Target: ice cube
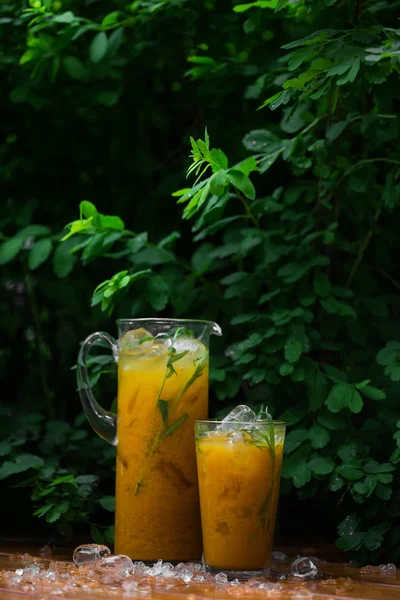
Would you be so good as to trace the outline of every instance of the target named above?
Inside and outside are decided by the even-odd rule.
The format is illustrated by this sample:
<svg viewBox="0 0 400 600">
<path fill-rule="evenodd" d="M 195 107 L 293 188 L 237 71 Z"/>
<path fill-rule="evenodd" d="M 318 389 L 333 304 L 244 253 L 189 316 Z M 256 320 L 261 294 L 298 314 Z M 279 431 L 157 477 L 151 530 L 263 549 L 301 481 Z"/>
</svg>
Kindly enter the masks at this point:
<svg viewBox="0 0 400 600">
<path fill-rule="evenodd" d="M 163 561 L 160 559 L 153 565 L 151 575 L 156 576 L 160 574 L 161 574 L 163 566 Z"/>
<path fill-rule="evenodd" d="M 94 544 L 85 544 L 79 546 L 74 550 L 73 557 L 73 562 L 79 566 L 98 563 L 97 562 L 101 559 L 112 554 L 108 547 L 104 545 Z"/>
<path fill-rule="evenodd" d="M 383 564 L 379 566 L 379 569 L 381 573 L 396 573 L 397 569 L 395 564 L 391 563 L 387 563 L 389 564 Z"/>
<path fill-rule="evenodd" d="M 15 571 L 15 572 L 17 576 L 22 576 L 24 571 L 24 570 L 20 568 Z"/>
<path fill-rule="evenodd" d="M 230 584 L 232 586 L 236 586 L 240 585 L 240 583 L 239 579 L 235 579 L 231 581 Z"/>
<path fill-rule="evenodd" d="M 253 426 L 257 421 L 257 417 L 254 411 L 249 407 L 245 405 L 239 405 L 232 410 L 222 421 L 220 427 L 220 431 L 228 432 L 237 429 L 246 429 Z"/>
<path fill-rule="evenodd" d="M 175 571 L 174 566 L 169 562 L 165 562 L 167 563 L 164 563 L 160 574 L 164 577 L 166 578 L 170 578 L 175 576 Z"/>
<path fill-rule="evenodd" d="M 300 578 L 311 577 L 316 577 L 318 570 L 314 563 L 307 557 L 298 557 L 292 562 L 291 569 L 292 575 Z"/>
<path fill-rule="evenodd" d="M 128 580 L 123 582 L 122 582 L 121 586 L 125 591 L 129 591 L 136 590 L 138 586 L 138 582 L 136 581 Z"/>
<path fill-rule="evenodd" d="M 218 585 L 226 585 L 228 582 L 228 578 L 226 574 L 221 572 L 216 575 L 215 576 L 215 583 Z"/>
<path fill-rule="evenodd" d="M 165 339 L 165 344 L 169 349 L 173 344 L 174 354 L 176 355 L 184 353 L 184 355 L 173 363 L 174 368 L 177 370 L 180 368 L 186 369 L 189 367 L 196 369 L 198 365 L 202 365 L 207 356 L 207 352 L 206 348 L 202 342 L 195 338 L 178 337 L 174 340 L 170 338 Z"/>
<path fill-rule="evenodd" d="M 239 442 L 243 442 L 247 437 L 243 432 L 239 431 L 235 432 L 234 432 L 229 435 L 229 442 L 234 445 L 235 444 L 236 444 Z"/>
<path fill-rule="evenodd" d="M 274 560 L 283 561 L 284 561 L 288 559 L 288 556 L 283 552 L 279 551 L 275 551 L 272 553 L 272 557 Z"/>
<path fill-rule="evenodd" d="M 145 328 L 138 328 L 140 329 L 131 330 L 126 333 L 119 343 L 119 352 L 121 356 L 128 355 L 146 361 L 150 361 L 156 358 L 167 356 L 167 349 L 164 343 L 155 339 Z"/>
<path fill-rule="evenodd" d="M 127 575 L 133 572 L 133 563 L 131 559 L 125 555 L 122 554 L 118 555 L 114 555 L 108 556 L 104 558 L 96 564 L 95 572 L 101 575 Z"/>
<path fill-rule="evenodd" d="M 135 561 L 133 565 L 135 574 L 138 575 L 143 575 L 146 568 L 146 566 L 144 562 L 142 561 Z"/>
</svg>

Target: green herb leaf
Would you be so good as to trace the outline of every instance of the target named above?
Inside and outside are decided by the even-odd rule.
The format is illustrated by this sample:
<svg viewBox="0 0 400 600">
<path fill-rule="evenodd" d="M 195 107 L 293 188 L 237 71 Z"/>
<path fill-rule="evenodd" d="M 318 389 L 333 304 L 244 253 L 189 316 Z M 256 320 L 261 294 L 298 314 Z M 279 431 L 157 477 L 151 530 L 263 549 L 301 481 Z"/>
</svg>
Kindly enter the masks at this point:
<svg viewBox="0 0 400 600">
<path fill-rule="evenodd" d="M 167 401 L 160 399 L 158 401 L 158 405 L 162 418 L 164 425 L 167 426 L 168 422 L 168 417 L 169 405 L 168 401 Z"/>
<path fill-rule="evenodd" d="M 177 420 L 168 427 L 164 433 L 160 438 L 160 440 L 162 440 L 171 435 L 179 428 L 184 425 L 185 422 L 189 419 L 189 415 L 185 413 L 184 414 L 180 416 Z"/>
</svg>

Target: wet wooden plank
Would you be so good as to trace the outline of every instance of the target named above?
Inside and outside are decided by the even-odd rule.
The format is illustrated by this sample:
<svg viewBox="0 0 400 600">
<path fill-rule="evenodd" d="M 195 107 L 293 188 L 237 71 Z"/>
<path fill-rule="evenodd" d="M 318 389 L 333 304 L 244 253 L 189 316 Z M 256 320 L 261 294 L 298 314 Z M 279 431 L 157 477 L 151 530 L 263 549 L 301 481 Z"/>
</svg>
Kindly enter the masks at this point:
<svg viewBox="0 0 400 600">
<path fill-rule="evenodd" d="M 15 548 L 0 545 L 0 600 L 54 600 L 62 598 L 73 600 L 104 600 L 136 598 L 154 600 L 223 600 L 244 598 L 248 600 L 260 600 L 264 598 L 274 598 L 282 600 L 291 600 L 305 598 L 313 600 L 400 600 L 400 570 L 390 570 L 384 571 L 378 567 L 357 568 L 344 563 L 316 560 L 319 573 L 317 579 L 306 581 L 290 576 L 290 560 L 299 554 L 303 556 L 327 556 L 328 552 L 318 552 L 318 547 L 297 548 L 278 548 L 289 555 L 288 560 L 274 562 L 274 578 L 243 582 L 236 586 L 220 586 L 211 581 L 185 583 L 181 580 L 133 576 L 124 582 L 114 582 L 104 583 L 95 578 L 84 576 L 85 570 L 80 570 L 71 563 L 72 550 L 61 549 L 53 556 L 39 556 L 38 548 L 33 547 Z M 26 567 L 31 560 L 26 552 L 36 560 L 42 568 L 58 571 L 57 581 L 42 579 L 22 580 L 18 582 L 12 581 L 16 569 Z M 276 574 L 288 574 L 287 578 L 280 581 Z M 59 578 L 64 573 L 69 575 L 63 579 Z"/>
</svg>

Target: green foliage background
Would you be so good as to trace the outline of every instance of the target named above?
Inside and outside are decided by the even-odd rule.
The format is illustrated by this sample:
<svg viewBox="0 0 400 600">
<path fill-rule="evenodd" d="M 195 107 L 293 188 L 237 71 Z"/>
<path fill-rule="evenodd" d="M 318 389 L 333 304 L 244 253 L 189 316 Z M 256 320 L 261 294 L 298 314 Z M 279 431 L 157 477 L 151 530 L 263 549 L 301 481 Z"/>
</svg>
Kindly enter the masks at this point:
<svg viewBox="0 0 400 600">
<path fill-rule="evenodd" d="M 29 3 L 0 2 L 1 137 L 0 170 L 2 185 L 0 261 L 2 265 L 0 315 L 3 343 L 0 366 L 4 389 L 13 390 L 1 403 L 0 477 L 7 488 L 3 496 L 17 507 L 7 526 L 12 533 L 37 530 L 70 535 L 90 531 L 95 540 L 112 541 L 111 517 L 105 511 L 113 511 L 113 449 L 94 437 L 80 414 L 73 367 L 80 340 L 97 328 L 115 332 L 114 317 L 164 316 L 205 318 L 219 321 L 225 337 L 212 342 L 211 412 L 222 416 L 236 403 L 267 404 L 273 415 L 288 422 L 279 532 L 286 535 L 316 536 L 323 528 L 339 546 L 361 562 L 399 561 L 400 364 L 399 283 L 397 265 L 400 191 L 399 108 L 400 29 L 394 29 L 400 10 L 399 0 L 260 0 L 248 3 L 178 0 L 117 1 L 33 0 Z M 115 396 L 114 365 L 104 353 L 91 360 L 92 383 L 110 406 Z"/>
</svg>

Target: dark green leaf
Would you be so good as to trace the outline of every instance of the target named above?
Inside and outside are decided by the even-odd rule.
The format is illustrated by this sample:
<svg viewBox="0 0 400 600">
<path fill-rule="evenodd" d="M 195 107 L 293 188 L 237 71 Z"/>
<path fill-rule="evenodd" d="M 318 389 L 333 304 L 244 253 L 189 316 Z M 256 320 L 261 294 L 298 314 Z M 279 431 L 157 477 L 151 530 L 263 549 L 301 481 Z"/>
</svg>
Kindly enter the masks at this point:
<svg viewBox="0 0 400 600">
<path fill-rule="evenodd" d="M 98 500 L 98 502 L 104 510 L 111 512 L 115 512 L 115 497 L 113 496 L 104 496 Z"/>
<path fill-rule="evenodd" d="M 52 249 L 52 244 L 51 240 L 47 238 L 48 239 L 42 239 L 37 241 L 32 248 L 29 253 L 28 259 L 28 263 L 29 269 L 34 270 L 39 267 L 42 263 L 46 261 L 50 254 Z"/>
<path fill-rule="evenodd" d="M 327 397 L 328 393 L 328 383 L 326 377 L 322 373 L 319 368 L 315 367 L 312 371 L 311 376 L 307 380 L 307 385 L 309 405 L 310 410 L 314 412 L 323 406 Z"/>
<path fill-rule="evenodd" d="M 189 415 L 185 413 L 184 414 L 168 427 L 164 433 L 160 438 L 160 440 L 162 440 L 167 437 L 171 435 L 179 428 L 189 419 Z"/>
<path fill-rule="evenodd" d="M 81 80 L 85 79 L 87 75 L 87 71 L 85 67 L 80 59 L 71 55 L 67 55 L 62 60 L 62 64 L 64 69 L 69 76 L 73 79 L 77 80 Z"/>
<path fill-rule="evenodd" d="M 108 43 L 107 36 L 105 32 L 99 32 L 94 38 L 91 43 L 89 50 L 90 60 L 94 63 L 99 63 L 104 57 L 107 51 Z"/>
<path fill-rule="evenodd" d="M 169 406 L 168 401 L 163 400 L 159 398 L 158 405 L 161 414 L 164 425 L 167 427 L 168 423 L 168 416 Z"/>
<path fill-rule="evenodd" d="M 248 199 L 255 200 L 256 192 L 253 184 L 247 175 L 236 169 L 230 169 L 227 173 L 227 177 L 230 183 L 237 189 L 245 195 Z"/>
<path fill-rule="evenodd" d="M 284 355 L 286 360 L 290 363 L 294 363 L 298 361 L 301 355 L 302 351 L 302 345 L 301 341 L 292 336 L 287 339 L 284 349 Z"/>
<path fill-rule="evenodd" d="M 289 454 L 293 452 L 299 448 L 304 441 L 308 439 L 309 433 L 307 429 L 296 429 L 291 431 L 286 435 L 285 444 L 285 453 Z"/>
<path fill-rule="evenodd" d="M 24 237 L 14 237 L 4 242 L 0 246 L 0 264 L 4 265 L 12 260 L 18 254 L 22 247 L 24 242 Z"/>
<path fill-rule="evenodd" d="M 280 138 L 275 135 L 269 131 L 265 130 L 255 130 L 248 133 L 243 139 L 243 144 L 245 148 L 253 152 L 267 152 L 272 144 L 280 143 Z"/>
<path fill-rule="evenodd" d="M 330 434 L 328 430 L 323 427 L 319 425 L 313 425 L 309 432 L 309 439 L 313 448 L 318 449 L 325 447 L 328 443 L 330 439 Z"/>
<path fill-rule="evenodd" d="M 227 174 L 225 170 L 221 169 L 212 176 L 210 180 L 210 192 L 216 196 L 222 196 L 225 190 L 225 188 L 228 183 L 228 179 Z"/>
<path fill-rule="evenodd" d="M 358 413 L 361 412 L 363 406 L 363 402 L 362 398 L 360 394 L 356 389 L 352 388 L 352 393 L 350 401 L 348 402 L 348 406 L 350 410 L 354 413 Z"/>
<path fill-rule="evenodd" d="M 329 278 L 324 272 L 318 271 L 314 278 L 314 290 L 317 295 L 323 298 L 327 297 L 331 291 L 331 286 Z"/>
<path fill-rule="evenodd" d="M 76 261 L 76 257 L 71 253 L 71 248 L 68 242 L 63 242 L 56 246 L 53 256 L 53 268 L 55 273 L 59 278 L 63 278 L 67 276 L 72 270 Z"/>
<path fill-rule="evenodd" d="M 309 468 L 317 475 L 326 475 L 330 473 L 334 470 L 335 466 L 334 462 L 331 458 L 324 456 L 314 456 L 308 463 Z"/>
<path fill-rule="evenodd" d="M 345 479 L 352 480 L 356 480 L 360 479 L 363 475 L 360 462 L 355 460 L 349 460 L 344 464 L 336 468 L 336 473 Z"/>
<path fill-rule="evenodd" d="M 341 383 L 337 383 L 332 387 L 326 400 L 326 404 L 329 410 L 334 413 L 338 412 L 344 408 L 348 407 L 352 401 L 353 395 L 354 390 L 351 385 Z"/>
<path fill-rule="evenodd" d="M 326 137 L 329 143 L 331 143 L 338 138 L 345 129 L 347 126 L 347 122 L 345 121 L 340 121 L 333 124 L 328 128 L 326 133 Z"/>
<path fill-rule="evenodd" d="M 31 468 L 38 469 L 44 465 L 43 459 L 37 456 L 30 454 L 21 454 L 15 458 L 11 461 L 5 461 L 0 468 L 0 480 L 5 478 L 11 475 L 23 472 Z"/>
<path fill-rule="evenodd" d="M 153 309 L 157 311 L 161 311 L 165 308 L 168 303 L 169 295 L 169 287 L 165 280 L 160 276 L 155 276 L 150 278 L 147 285 L 147 291 L 149 300 L 151 305 Z"/>
</svg>

